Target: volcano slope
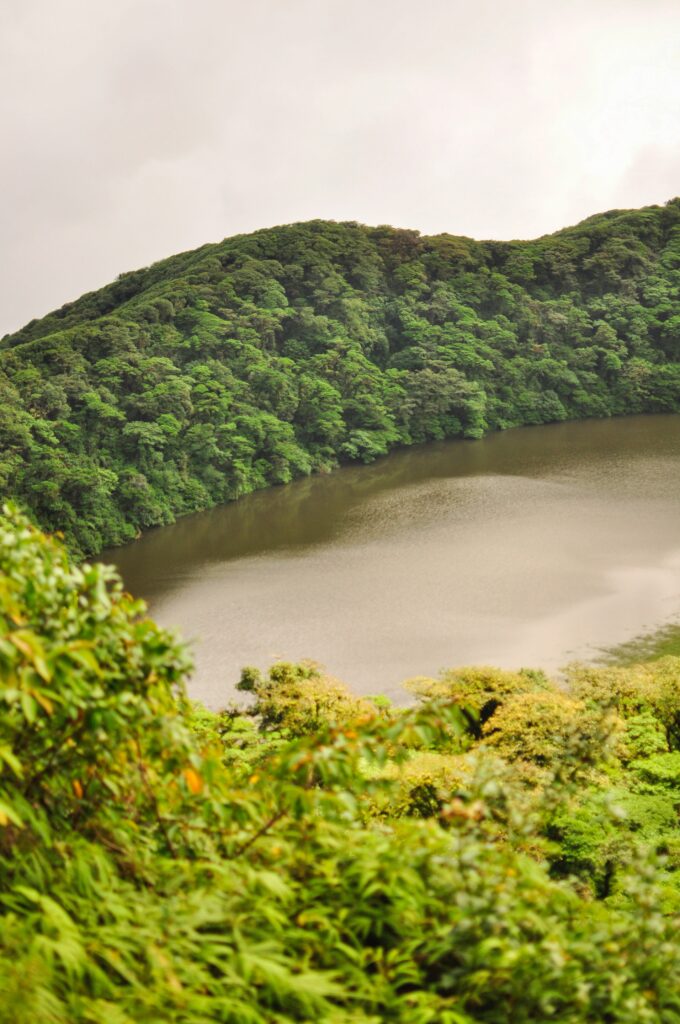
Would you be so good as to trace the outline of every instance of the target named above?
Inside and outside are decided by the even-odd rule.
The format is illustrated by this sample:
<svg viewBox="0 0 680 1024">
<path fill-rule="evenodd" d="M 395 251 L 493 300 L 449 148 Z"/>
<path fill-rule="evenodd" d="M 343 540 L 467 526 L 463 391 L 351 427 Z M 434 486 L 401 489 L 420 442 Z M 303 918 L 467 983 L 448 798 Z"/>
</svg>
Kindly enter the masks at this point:
<svg viewBox="0 0 680 1024">
<path fill-rule="evenodd" d="M 680 410 L 680 198 L 662 206 L 605 213 L 536 241 L 481 242 L 445 234 L 429 237 L 408 230 L 319 221 L 268 229 L 209 245 L 127 274 L 0 341 L 0 497 L 15 498 L 43 529 L 64 532 L 71 549 L 82 556 L 131 539 L 145 529 L 258 489 L 355 460 L 369 462 L 396 446 L 452 437 L 479 438 L 487 431 L 565 419 Z"/>
</svg>

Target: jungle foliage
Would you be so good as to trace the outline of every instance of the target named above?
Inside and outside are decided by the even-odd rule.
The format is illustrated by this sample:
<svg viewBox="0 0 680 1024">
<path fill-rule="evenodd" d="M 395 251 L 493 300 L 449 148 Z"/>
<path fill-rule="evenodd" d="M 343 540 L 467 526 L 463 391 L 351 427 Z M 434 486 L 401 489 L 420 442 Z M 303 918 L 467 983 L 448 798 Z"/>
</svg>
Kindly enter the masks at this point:
<svg viewBox="0 0 680 1024">
<path fill-rule="evenodd" d="M 680 409 L 680 198 L 664 206 L 607 213 L 532 242 L 479 242 L 449 235 L 423 237 L 413 231 L 318 221 L 265 230 L 226 240 L 122 276 L 110 286 L 85 296 L 0 341 L 0 495 L 15 497 L 45 529 L 63 531 L 73 549 L 83 555 L 134 538 L 141 530 L 263 487 L 355 460 L 369 462 L 395 446 L 448 437 L 480 438 L 486 431 L 573 418 Z"/>
<path fill-rule="evenodd" d="M 181 643 L 146 617 L 144 606 L 127 595 L 113 571 L 101 565 L 72 565 L 60 541 L 42 535 L 11 507 L 0 519 L 0 1016 L 1 1024 L 286 1024 L 449 1024 L 545 1022 L 656 1024 L 680 1021 L 680 902 L 680 659 L 629 668 L 573 668 L 568 693 L 556 690 L 541 672 L 462 669 L 414 682 L 416 706 L 398 709 L 382 698 L 357 698 L 312 665 L 277 664 L 267 675 L 245 669 L 240 686 L 251 703 L 216 713 L 188 703 L 182 685 L 189 665 Z"/>
</svg>

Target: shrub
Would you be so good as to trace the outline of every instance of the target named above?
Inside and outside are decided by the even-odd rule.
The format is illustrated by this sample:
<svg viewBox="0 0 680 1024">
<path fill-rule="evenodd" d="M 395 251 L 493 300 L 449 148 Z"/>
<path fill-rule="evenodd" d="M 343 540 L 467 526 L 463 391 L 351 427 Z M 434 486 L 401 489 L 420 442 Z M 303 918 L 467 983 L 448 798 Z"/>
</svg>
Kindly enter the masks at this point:
<svg viewBox="0 0 680 1024">
<path fill-rule="evenodd" d="M 660 914 L 654 861 L 642 858 L 625 887 L 625 904 L 613 907 L 582 898 L 574 887 L 550 879 L 538 837 L 528 856 L 529 829 L 521 846 L 487 824 L 503 805 L 502 768 L 479 752 L 481 775 L 462 780 L 459 792 L 435 817 L 367 818 L 365 809 L 380 791 L 400 792 L 382 769 L 395 762 L 416 785 L 453 781 L 458 763 L 432 754 L 467 734 L 473 714 L 449 698 L 396 713 L 344 718 L 361 700 L 321 684 L 309 667 L 280 666 L 263 685 L 252 672 L 245 679 L 267 709 L 270 688 L 284 688 L 283 718 L 299 736 L 270 744 L 261 732 L 258 762 L 251 774 L 212 751 L 234 732 L 227 716 L 190 709 L 182 693 L 187 658 L 177 640 L 146 618 L 144 606 L 126 596 L 115 573 L 101 566 L 71 567 L 61 547 L 10 510 L 0 522 L 0 1024 L 306 1024 L 445 1024 L 609 1021 L 613 1024 L 664 1024 L 680 1019 L 677 979 L 680 967 L 676 922 Z M 305 703 L 308 685 L 321 687 L 319 701 Z M 298 691 L 304 711 L 296 717 L 292 693 Z M 669 831 L 672 822 L 660 812 L 658 829 Z M 527 695 L 515 694 L 498 714 Z"/>
<path fill-rule="evenodd" d="M 479 715 L 480 723 L 484 724 L 505 701 L 517 694 L 549 691 L 553 688 L 543 672 L 532 670 L 523 670 L 512 672 L 490 667 L 464 667 L 442 671 L 438 680 L 420 676 L 411 680 L 405 685 L 413 692 L 425 700 L 444 697 L 452 698 L 473 708 Z"/>
<path fill-rule="evenodd" d="M 574 695 L 591 705 L 615 708 L 620 715 L 627 719 L 643 714 L 652 714 L 664 728 L 668 745 L 673 749 L 680 747 L 680 658 L 668 656 L 648 663 L 622 667 L 597 668 L 589 666 L 577 665 L 570 668 L 567 679 L 568 686 Z"/>
<path fill-rule="evenodd" d="M 378 716 L 379 712 L 374 701 L 357 697 L 339 682 L 322 674 L 318 666 L 312 663 L 294 664 L 282 662 L 274 665 L 264 677 L 258 670 L 244 669 L 237 688 L 242 692 L 252 693 L 255 699 L 251 710 L 265 730 L 278 729 L 293 737 L 313 734 L 328 725 L 342 726 L 359 718 L 371 719 Z"/>
</svg>

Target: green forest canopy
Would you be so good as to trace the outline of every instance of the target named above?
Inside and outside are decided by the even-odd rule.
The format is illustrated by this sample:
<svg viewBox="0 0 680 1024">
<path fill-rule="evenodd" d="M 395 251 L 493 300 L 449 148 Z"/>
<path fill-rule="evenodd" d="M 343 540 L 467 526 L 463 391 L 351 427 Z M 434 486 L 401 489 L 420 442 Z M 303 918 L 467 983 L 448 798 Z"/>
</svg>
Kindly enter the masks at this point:
<svg viewBox="0 0 680 1024">
<path fill-rule="evenodd" d="M 395 446 L 448 437 L 480 438 L 485 431 L 582 417 L 680 409 L 680 198 L 662 206 L 606 213 L 532 242 L 480 242 L 445 234 L 426 238 L 413 231 L 320 221 L 263 230 L 204 247 L 128 274 L 0 341 L 0 494 L 17 499 L 45 529 L 63 531 L 73 548 L 83 554 L 131 539 L 143 529 L 262 487 L 354 460 L 370 461 Z"/>
</svg>

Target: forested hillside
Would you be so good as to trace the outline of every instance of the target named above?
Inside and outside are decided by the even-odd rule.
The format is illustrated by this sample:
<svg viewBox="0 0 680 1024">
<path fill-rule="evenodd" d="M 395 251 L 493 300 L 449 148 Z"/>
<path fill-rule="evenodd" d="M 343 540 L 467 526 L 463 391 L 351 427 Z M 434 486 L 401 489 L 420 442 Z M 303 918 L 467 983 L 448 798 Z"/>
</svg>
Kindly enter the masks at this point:
<svg viewBox="0 0 680 1024">
<path fill-rule="evenodd" d="M 16 498 L 44 528 L 63 530 L 74 550 L 87 553 L 133 538 L 140 530 L 259 488 L 353 460 L 371 461 L 394 446 L 453 436 L 477 438 L 488 430 L 581 417 L 680 409 L 680 199 L 661 207 L 607 213 L 533 242 L 480 242 L 448 235 L 424 237 L 413 231 L 316 221 L 231 238 L 132 273 L 3 339 L 0 345 L 0 494 Z"/>
</svg>

